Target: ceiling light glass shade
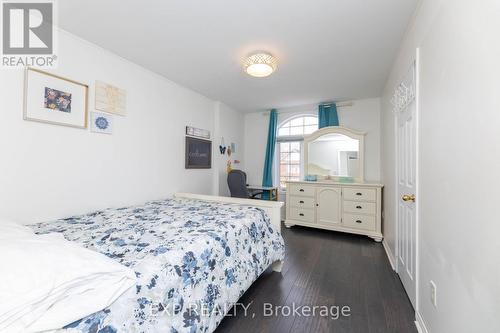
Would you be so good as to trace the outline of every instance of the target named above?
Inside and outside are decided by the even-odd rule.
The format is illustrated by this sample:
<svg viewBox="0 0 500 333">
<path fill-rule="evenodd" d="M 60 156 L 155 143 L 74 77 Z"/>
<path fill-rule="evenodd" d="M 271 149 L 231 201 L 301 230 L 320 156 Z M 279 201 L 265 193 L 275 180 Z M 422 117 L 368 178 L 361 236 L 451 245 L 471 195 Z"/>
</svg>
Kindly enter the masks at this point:
<svg viewBox="0 0 500 333">
<path fill-rule="evenodd" d="M 273 73 L 276 69 L 277 63 L 276 58 L 269 54 L 265 53 L 258 53 L 250 56 L 245 59 L 244 66 L 246 73 L 252 76 L 257 77 L 264 77 L 268 76 Z"/>
</svg>

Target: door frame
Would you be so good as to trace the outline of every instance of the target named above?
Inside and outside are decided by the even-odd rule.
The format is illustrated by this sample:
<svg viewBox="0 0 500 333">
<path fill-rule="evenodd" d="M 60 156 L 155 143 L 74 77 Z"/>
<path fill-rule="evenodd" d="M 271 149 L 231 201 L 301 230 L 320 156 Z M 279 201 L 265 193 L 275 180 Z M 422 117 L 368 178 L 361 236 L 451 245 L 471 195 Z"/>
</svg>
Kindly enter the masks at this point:
<svg viewBox="0 0 500 333">
<path fill-rule="evenodd" d="M 420 194 L 420 173 L 419 169 L 420 133 L 419 129 L 420 127 L 420 68 L 421 64 L 420 57 L 420 48 L 418 47 L 415 51 L 415 56 L 412 62 L 415 63 L 415 144 L 415 194 L 416 198 L 415 205 L 415 287 L 415 314 L 417 314 L 420 307 L 419 293 L 420 269 L 419 259 L 420 247 Z M 397 135 L 398 115 L 395 115 L 394 130 L 394 138 L 396 143 L 394 147 L 395 151 L 395 177 L 396 181 L 394 185 L 395 196 L 394 200 L 394 214 L 396 220 L 395 227 L 395 271 L 399 274 L 400 270 L 398 257 L 399 255 L 399 233 L 398 208 L 399 204 L 398 173 L 398 165 L 399 155 L 397 142 L 398 138 Z"/>
</svg>

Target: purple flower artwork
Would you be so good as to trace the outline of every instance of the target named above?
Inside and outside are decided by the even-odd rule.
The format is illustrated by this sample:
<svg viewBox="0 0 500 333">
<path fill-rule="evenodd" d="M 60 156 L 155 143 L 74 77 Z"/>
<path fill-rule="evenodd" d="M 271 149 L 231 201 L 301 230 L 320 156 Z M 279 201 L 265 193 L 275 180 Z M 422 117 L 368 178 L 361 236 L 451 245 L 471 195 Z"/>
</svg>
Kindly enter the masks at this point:
<svg viewBox="0 0 500 333">
<path fill-rule="evenodd" d="M 64 92 L 51 88 L 45 87 L 44 107 L 52 110 L 63 111 L 61 112 L 71 113 L 71 102 L 72 94 Z"/>
</svg>

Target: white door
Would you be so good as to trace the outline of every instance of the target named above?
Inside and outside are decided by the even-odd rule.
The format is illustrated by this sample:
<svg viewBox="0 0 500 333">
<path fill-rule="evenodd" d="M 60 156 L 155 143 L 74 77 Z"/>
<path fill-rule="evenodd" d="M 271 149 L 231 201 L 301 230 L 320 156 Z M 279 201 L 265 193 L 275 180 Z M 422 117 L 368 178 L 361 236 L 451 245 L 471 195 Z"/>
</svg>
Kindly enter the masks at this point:
<svg viewBox="0 0 500 333">
<path fill-rule="evenodd" d="M 341 222 L 341 188 L 329 187 L 319 187 L 317 190 L 317 223 L 324 225 L 339 225 Z"/>
<path fill-rule="evenodd" d="M 397 258 L 398 262 L 397 271 L 414 308 L 416 308 L 416 225 L 416 161 L 416 142 L 417 138 L 416 125 L 416 99 L 397 115 L 397 161 L 398 183 L 398 208 L 397 215 L 398 245 Z"/>
</svg>

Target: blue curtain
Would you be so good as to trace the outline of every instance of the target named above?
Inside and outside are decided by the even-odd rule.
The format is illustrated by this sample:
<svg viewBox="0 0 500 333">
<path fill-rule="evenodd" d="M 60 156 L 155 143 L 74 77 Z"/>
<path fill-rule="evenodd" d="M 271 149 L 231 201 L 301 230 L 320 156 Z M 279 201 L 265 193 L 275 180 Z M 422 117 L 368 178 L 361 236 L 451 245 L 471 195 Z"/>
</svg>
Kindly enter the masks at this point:
<svg viewBox="0 0 500 333">
<path fill-rule="evenodd" d="M 318 114 L 319 122 L 318 127 L 321 128 L 331 126 L 339 126 L 339 123 L 337 111 L 337 107 L 335 103 L 327 105 L 319 105 Z"/>
<path fill-rule="evenodd" d="M 267 144 L 263 174 L 262 186 L 273 186 L 273 181 L 272 176 L 273 170 L 272 168 L 276 143 L 277 129 L 277 113 L 275 109 L 272 109 L 270 113 Z M 269 193 L 264 193 L 263 198 L 267 198 Z"/>
</svg>

